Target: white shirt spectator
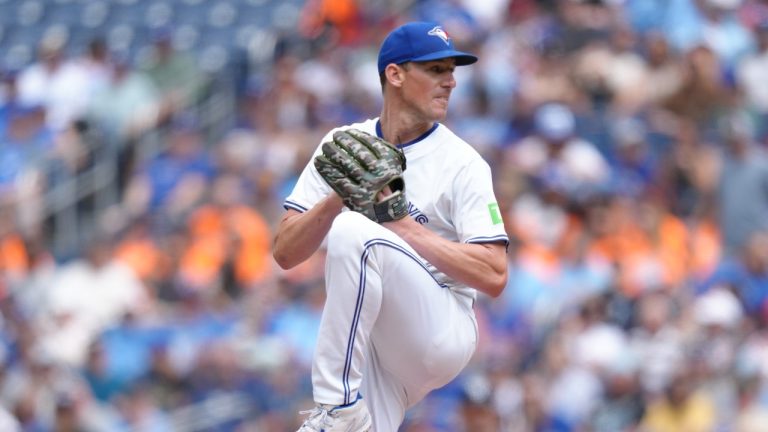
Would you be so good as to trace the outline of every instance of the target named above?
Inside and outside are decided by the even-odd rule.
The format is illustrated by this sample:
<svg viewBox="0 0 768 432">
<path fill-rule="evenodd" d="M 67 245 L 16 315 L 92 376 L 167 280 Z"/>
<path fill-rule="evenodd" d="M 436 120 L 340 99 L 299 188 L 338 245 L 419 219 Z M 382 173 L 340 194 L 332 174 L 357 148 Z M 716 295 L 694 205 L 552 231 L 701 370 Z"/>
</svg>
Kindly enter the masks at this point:
<svg viewBox="0 0 768 432">
<path fill-rule="evenodd" d="M 753 108 L 762 113 L 768 113 L 768 85 L 766 85 L 766 77 L 768 77 L 768 41 L 765 46 L 761 51 L 747 57 L 740 63 L 737 69 L 737 80 L 747 101 Z M 768 28 L 764 31 L 767 35 L 761 37 L 768 39 Z"/>
<path fill-rule="evenodd" d="M 43 344 L 55 361 L 77 366 L 82 365 L 89 345 L 102 331 L 119 322 L 126 313 L 137 309 L 145 301 L 144 288 L 132 270 L 123 264 L 113 260 L 98 268 L 84 260 L 78 260 L 63 267 L 53 281 L 47 296 L 51 315 L 54 321 L 43 338 Z"/>
<path fill-rule="evenodd" d="M 84 114 L 88 106 L 92 92 L 92 78 L 87 69 L 80 62 L 68 61 L 59 58 L 48 63 L 38 62 L 29 66 L 21 72 L 18 78 L 19 101 L 23 104 L 33 106 L 44 106 L 47 111 L 47 124 L 55 130 L 61 130 L 67 127 L 71 122 Z"/>
</svg>

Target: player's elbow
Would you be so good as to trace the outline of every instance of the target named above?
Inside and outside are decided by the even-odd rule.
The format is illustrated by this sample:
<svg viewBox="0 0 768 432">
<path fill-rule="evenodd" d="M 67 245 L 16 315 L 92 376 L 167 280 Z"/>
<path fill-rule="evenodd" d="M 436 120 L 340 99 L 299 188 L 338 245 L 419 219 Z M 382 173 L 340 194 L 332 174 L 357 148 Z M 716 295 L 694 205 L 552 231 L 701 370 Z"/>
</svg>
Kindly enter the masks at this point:
<svg viewBox="0 0 768 432">
<path fill-rule="evenodd" d="M 490 280 L 487 289 L 487 293 L 490 297 L 495 298 L 499 297 L 501 295 L 507 284 L 507 272 L 505 271 L 499 274 L 495 274 L 491 281 Z"/>
<path fill-rule="evenodd" d="M 486 273 L 482 286 L 478 288 L 482 292 L 493 298 L 499 297 L 507 285 L 507 277 L 508 279 L 506 268 L 502 270 L 494 271 Z"/>
<path fill-rule="evenodd" d="M 479 273 L 475 273 L 480 278 L 475 288 L 493 298 L 499 297 L 507 285 L 508 273 L 508 265 L 505 245 L 498 243 L 491 243 L 489 244 L 482 244 L 486 249 L 488 253 L 483 258 L 484 266 L 478 266 Z"/>
<path fill-rule="evenodd" d="M 296 258 L 295 253 L 286 248 L 280 240 L 279 234 L 275 239 L 273 243 L 272 254 L 275 261 L 283 270 L 287 270 L 292 268 L 297 265 L 299 261 Z"/>
<path fill-rule="evenodd" d="M 282 248 L 276 243 L 273 249 L 272 254 L 275 261 L 283 270 L 287 270 L 292 268 L 296 266 L 299 262 L 296 258 L 294 254 L 290 253 L 283 248 Z"/>
</svg>

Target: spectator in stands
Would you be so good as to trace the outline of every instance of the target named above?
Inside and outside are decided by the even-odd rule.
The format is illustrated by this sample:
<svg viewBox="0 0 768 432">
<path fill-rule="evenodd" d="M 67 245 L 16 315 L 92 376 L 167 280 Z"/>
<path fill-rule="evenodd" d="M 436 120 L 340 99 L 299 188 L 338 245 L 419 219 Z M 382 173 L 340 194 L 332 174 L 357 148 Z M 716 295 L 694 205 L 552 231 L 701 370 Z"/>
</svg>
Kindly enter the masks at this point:
<svg viewBox="0 0 768 432">
<path fill-rule="evenodd" d="M 108 84 L 95 92 L 88 110 L 88 116 L 106 133 L 107 144 L 117 148 L 124 146 L 128 140 L 136 138 L 151 128 L 157 125 L 161 109 L 161 94 L 150 78 L 141 72 L 134 70 L 127 53 L 113 53 L 112 59 L 114 69 Z"/>
<path fill-rule="evenodd" d="M 10 112 L 6 129 L 0 138 L 0 185 L 12 187 L 13 182 L 21 180 L 20 176 L 26 174 L 30 171 L 42 171 L 45 162 L 49 157 L 54 144 L 52 131 L 46 127 L 43 119 L 45 114 L 43 107 L 39 106 L 28 106 L 21 108 L 15 109 Z"/>
<path fill-rule="evenodd" d="M 213 177 L 215 169 L 207 151 L 203 145 L 203 136 L 196 118 L 188 113 L 178 116 L 174 121 L 169 132 L 167 149 L 146 161 L 141 161 L 136 174 L 129 181 L 123 205 L 130 216 L 134 217 L 149 213 L 155 216 L 155 221 L 166 228 L 180 223 L 195 206 L 199 204 L 207 189 L 207 184 Z"/>
<path fill-rule="evenodd" d="M 768 408 L 760 402 L 760 396 L 761 388 L 764 384 L 764 380 L 757 376 L 749 376 L 738 379 L 738 412 L 733 422 L 734 430 L 740 432 L 759 432 L 768 422 Z"/>
<path fill-rule="evenodd" d="M 760 231 L 752 233 L 738 254 L 725 257 L 709 278 L 700 284 L 699 291 L 705 292 L 716 287 L 723 286 L 733 290 L 738 297 L 745 311 L 757 319 L 762 319 L 768 300 L 768 231 Z"/>
<path fill-rule="evenodd" d="M 765 76 L 768 76 L 768 5 L 766 5 L 766 16 L 764 21 L 756 26 L 755 33 L 757 41 L 757 51 L 743 58 L 738 67 L 736 73 L 737 82 L 744 97 L 749 106 L 756 114 L 756 124 L 762 128 L 757 131 L 760 137 L 768 137 L 768 102 L 768 88 L 765 84 Z"/>
<path fill-rule="evenodd" d="M 4 134 L 10 118 L 16 110 L 23 109 L 24 105 L 20 102 L 19 98 L 17 80 L 19 71 L 12 68 L 5 68 L 0 71 L 0 135 Z"/>
<path fill-rule="evenodd" d="M 272 272 L 272 262 L 270 258 L 271 230 L 261 215 L 245 204 L 242 180 L 235 177 L 224 175 L 213 180 L 210 203 L 197 208 L 189 217 L 190 244 L 182 259 L 182 277 L 202 289 L 210 289 L 217 286 L 233 298 L 238 299 L 247 291 L 265 280 Z"/>
<path fill-rule="evenodd" d="M 73 121 L 84 115 L 92 97 L 90 78 L 84 69 L 67 57 L 65 50 L 66 40 L 58 35 L 43 37 L 38 48 L 38 61 L 26 67 L 18 75 L 18 90 L 20 102 L 26 105 L 37 105 L 45 107 L 47 124 L 53 129 L 58 131 L 66 127 Z"/>
<path fill-rule="evenodd" d="M 697 391 L 695 380 L 690 370 L 683 369 L 679 373 L 666 388 L 663 397 L 650 403 L 640 425 L 641 429 L 653 432 L 677 432 L 681 431 L 700 432 L 706 432 L 714 429 L 716 420 L 717 408 L 706 394 Z"/>
<path fill-rule="evenodd" d="M 29 273 L 30 265 L 25 240 L 17 226 L 16 221 L 15 209 L 10 199 L 0 196 L 0 284 L 6 285 L 11 292 L 18 290 L 25 283 Z"/>
<path fill-rule="evenodd" d="M 95 93 L 108 85 L 112 75 L 114 73 L 113 68 L 112 60 L 109 53 L 109 48 L 105 40 L 99 37 L 91 39 L 88 44 L 85 54 L 79 58 L 73 60 L 84 72 L 87 76 L 88 83 L 89 83 L 87 91 L 91 93 Z"/>
<path fill-rule="evenodd" d="M 95 341 L 88 349 L 86 359 L 80 373 L 89 386 L 90 391 L 97 402 L 103 404 L 109 404 L 115 396 L 120 393 L 124 384 L 118 378 L 110 373 L 107 366 L 107 360 L 104 347 L 99 341 Z"/>
<path fill-rule="evenodd" d="M 510 149 L 509 162 L 532 178 L 550 184 L 561 191 L 566 197 L 572 200 L 582 199 L 601 190 L 610 173 L 608 164 L 592 143 L 580 138 L 576 133 L 576 121 L 572 110 L 564 104 L 550 103 L 537 108 L 534 117 L 534 127 L 535 133 L 525 138 Z"/>
<path fill-rule="evenodd" d="M 611 167 L 611 180 L 612 188 L 618 193 L 628 196 L 638 196 L 646 192 L 657 177 L 656 171 L 659 165 L 652 155 L 647 140 L 646 126 L 637 119 L 629 117 L 617 119 L 610 129 L 613 144 L 609 160 Z"/>
<path fill-rule="evenodd" d="M 140 384 L 136 384 L 129 392 L 121 395 L 116 401 L 116 406 L 118 410 L 118 417 L 113 424 L 110 424 L 108 429 L 117 432 L 127 432 L 139 430 L 149 432 L 161 432 L 175 429 L 172 422 L 167 414 L 160 410 L 153 402 L 150 395 L 145 387 Z"/>
<path fill-rule="evenodd" d="M 755 232 L 768 230 L 768 169 L 768 154 L 754 142 L 754 126 L 750 118 L 740 112 L 724 119 L 722 126 L 722 135 L 726 145 L 723 153 L 718 195 L 720 213 L 719 219 L 726 253 L 732 254 L 740 251 Z"/>
<path fill-rule="evenodd" d="M 460 412 L 461 423 L 465 431 L 490 432 L 495 432 L 500 430 L 501 423 L 499 414 L 492 406 L 493 388 L 488 378 L 481 374 L 471 375 L 466 379 L 462 389 Z"/>
<path fill-rule="evenodd" d="M 140 313 L 148 305 L 146 292 L 134 273 L 127 267 L 114 259 L 112 239 L 104 237 L 94 237 L 90 241 L 82 259 L 75 260 L 62 267 L 53 278 L 46 294 L 45 302 L 48 308 L 48 313 L 43 322 L 39 323 L 43 332 L 40 341 L 56 362 L 76 366 L 82 365 L 85 360 L 88 347 L 102 331 L 122 320 L 124 315 L 130 313 Z"/>
<path fill-rule="evenodd" d="M 629 343 L 633 362 L 637 365 L 637 374 L 640 388 L 644 394 L 650 397 L 655 397 L 661 394 L 670 383 L 677 372 L 685 367 L 685 348 L 687 344 L 684 331 L 677 323 L 674 300 L 671 296 L 663 292 L 649 292 L 640 297 L 637 301 L 636 312 L 636 321 L 630 331 L 629 336 Z"/>
<path fill-rule="evenodd" d="M 174 114 L 197 102 L 205 89 L 206 78 L 193 58 L 189 53 L 177 50 L 173 45 L 173 36 L 171 28 L 160 28 L 152 36 L 152 55 L 145 69 L 146 73 L 160 92 L 161 98 L 159 117 L 162 121 L 172 118 Z"/>
</svg>

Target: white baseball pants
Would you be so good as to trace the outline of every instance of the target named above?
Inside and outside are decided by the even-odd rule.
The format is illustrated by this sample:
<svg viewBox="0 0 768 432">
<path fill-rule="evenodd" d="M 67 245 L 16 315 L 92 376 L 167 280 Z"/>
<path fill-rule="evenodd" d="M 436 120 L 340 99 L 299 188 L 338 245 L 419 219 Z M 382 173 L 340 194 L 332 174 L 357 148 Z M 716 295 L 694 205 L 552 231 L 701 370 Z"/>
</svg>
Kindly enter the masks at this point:
<svg viewBox="0 0 768 432">
<path fill-rule="evenodd" d="M 355 401 L 359 391 L 366 400 L 371 412 L 375 432 L 396 432 L 404 417 L 406 409 L 420 401 L 427 393 L 448 383 L 467 365 L 477 345 L 477 326 L 470 298 L 457 294 L 437 282 L 412 248 L 393 232 L 357 213 L 346 211 L 337 216 L 328 235 L 326 273 L 327 298 L 321 321 L 312 372 L 314 402 L 341 406 Z"/>
</svg>

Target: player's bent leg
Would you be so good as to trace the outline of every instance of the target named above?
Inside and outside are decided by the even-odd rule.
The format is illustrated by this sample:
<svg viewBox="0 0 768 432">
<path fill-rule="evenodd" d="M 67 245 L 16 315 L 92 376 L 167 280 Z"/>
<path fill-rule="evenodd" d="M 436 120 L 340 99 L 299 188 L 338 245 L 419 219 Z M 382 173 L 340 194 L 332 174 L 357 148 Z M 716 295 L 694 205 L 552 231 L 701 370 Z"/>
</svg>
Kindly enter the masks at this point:
<svg viewBox="0 0 768 432">
<path fill-rule="evenodd" d="M 404 418 L 408 399 L 406 395 L 404 386 L 399 379 L 390 374 L 381 364 L 378 355 L 373 347 L 366 358 L 365 372 L 361 385 L 361 391 L 370 407 L 376 407 L 371 412 L 373 427 L 372 431 L 397 431 Z"/>
<path fill-rule="evenodd" d="M 382 366 L 403 383 L 408 399 L 405 407 L 411 407 L 421 400 L 427 393 L 448 383 L 465 367 L 474 353 L 477 343 L 477 330 L 471 299 L 459 295 L 437 283 L 426 269 L 411 259 L 399 259 L 396 265 L 388 265 L 384 274 L 384 289 L 378 318 L 371 335 L 372 344 Z"/>
<path fill-rule="evenodd" d="M 335 405 L 349 404 L 356 399 L 362 376 L 364 359 L 368 348 L 370 333 L 377 318 L 381 301 L 381 286 L 375 260 L 367 259 L 366 246 L 368 239 L 384 236 L 395 237 L 390 231 L 355 212 L 344 212 L 337 216 L 328 235 L 326 266 L 326 301 L 323 311 L 313 363 L 312 377 L 314 398 L 317 403 Z"/>
<path fill-rule="evenodd" d="M 477 335 L 470 300 L 459 296 L 436 281 L 410 246 L 392 232 L 356 213 L 346 212 L 338 216 L 329 233 L 326 272 L 327 301 L 323 313 L 313 367 L 313 385 L 315 402 L 335 406 L 346 405 L 356 400 L 364 371 L 366 383 L 392 383 L 380 389 L 368 384 L 363 394 L 371 408 L 375 431 L 394 432 L 403 418 L 405 409 L 422 399 L 428 392 L 449 382 L 466 364 L 474 351 Z M 377 357 L 366 363 L 368 353 Z"/>
</svg>

